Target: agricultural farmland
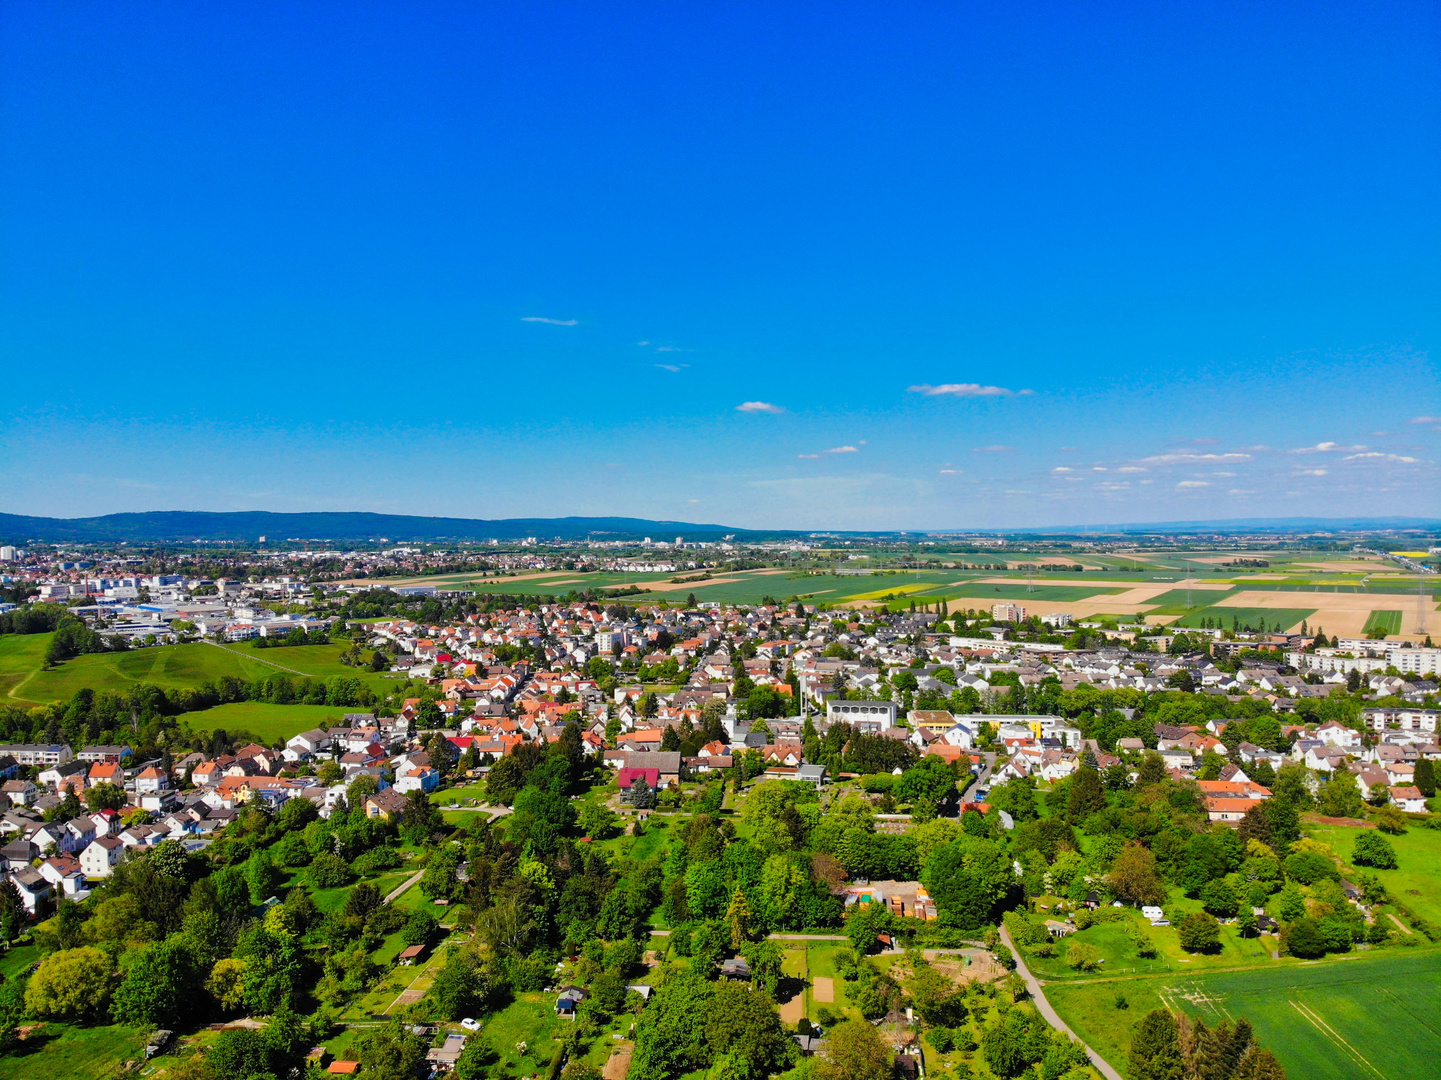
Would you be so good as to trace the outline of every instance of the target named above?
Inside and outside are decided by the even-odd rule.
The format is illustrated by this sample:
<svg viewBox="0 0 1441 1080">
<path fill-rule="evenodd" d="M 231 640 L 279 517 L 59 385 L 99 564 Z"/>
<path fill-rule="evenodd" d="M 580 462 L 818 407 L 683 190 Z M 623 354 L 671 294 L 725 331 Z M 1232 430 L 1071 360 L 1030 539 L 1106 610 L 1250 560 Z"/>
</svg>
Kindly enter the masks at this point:
<svg viewBox="0 0 1441 1080">
<path fill-rule="evenodd" d="M 1293 1078 L 1309 1080 L 1434 1080 L 1441 1055 L 1441 1033 L 1434 1019 L 1441 1009 L 1441 951 L 1391 952 L 1378 955 L 1191 976 L 1181 974 L 1047 986 L 1047 996 L 1065 1021 L 1124 1074 L 1127 1069 L 1131 1028 L 1153 1008 L 1183 1009 L 1212 1025 L 1244 1016 L 1253 1024 L 1258 1041 L 1273 1051 Z M 1116 1008 L 1117 993 L 1125 995 L 1126 1009 Z"/>
</svg>

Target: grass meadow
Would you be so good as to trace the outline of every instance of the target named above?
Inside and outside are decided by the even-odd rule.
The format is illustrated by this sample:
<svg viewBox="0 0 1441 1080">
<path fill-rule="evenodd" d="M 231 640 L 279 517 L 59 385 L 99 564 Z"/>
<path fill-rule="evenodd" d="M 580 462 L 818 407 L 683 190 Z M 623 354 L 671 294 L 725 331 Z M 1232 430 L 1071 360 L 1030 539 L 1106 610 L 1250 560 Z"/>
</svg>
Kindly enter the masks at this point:
<svg viewBox="0 0 1441 1080">
<path fill-rule="evenodd" d="M 379 693 L 394 690 L 395 680 L 340 664 L 341 645 L 305 646 L 258 650 L 248 643 L 220 645 L 201 642 L 140 648 L 118 653 L 88 654 L 70 659 L 49 670 L 43 670 L 43 656 L 51 635 L 0 635 L 0 693 L 12 703 L 25 706 L 70 700 L 78 689 L 127 691 L 141 682 L 166 688 L 188 688 L 215 682 L 226 675 L 250 681 L 277 673 L 325 679 L 340 675 L 359 678 Z"/>
<path fill-rule="evenodd" d="M 194 731 L 211 731 L 222 729 L 228 732 L 246 731 L 267 744 L 285 741 L 299 733 L 317 727 L 325 720 L 331 727 L 339 726 L 346 711 L 361 711 L 335 706 L 273 704 L 262 702 L 238 702 L 226 704 L 207 710 L 185 714 L 183 719 Z"/>
<path fill-rule="evenodd" d="M 1441 925 L 1441 831 L 1412 827 L 1404 834 L 1385 837 L 1396 851 L 1398 867 L 1393 870 L 1358 868 L 1352 873 L 1373 873 L 1390 893 L 1426 920 Z M 1356 839 L 1366 830 L 1355 827 L 1315 824 L 1307 826 L 1306 831 L 1309 836 L 1330 846 L 1337 856 L 1349 866 Z"/>
<path fill-rule="evenodd" d="M 1291 1077 L 1303 1080 L 1434 1080 L 1441 1055 L 1441 1034 L 1434 1019 L 1441 1008 L 1441 951 L 1389 950 L 1370 955 L 1354 955 L 1341 959 L 1237 971 L 1112 979 L 1046 986 L 1046 995 L 1065 1021 L 1115 1067 L 1127 1075 L 1131 1029 L 1150 1010 L 1162 1007 L 1187 1011 L 1211 1025 L 1245 1016 L 1254 1027 L 1257 1039 L 1276 1054 Z M 1128 1007 L 1117 1008 L 1116 993 L 1124 994 Z"/>
</svg>

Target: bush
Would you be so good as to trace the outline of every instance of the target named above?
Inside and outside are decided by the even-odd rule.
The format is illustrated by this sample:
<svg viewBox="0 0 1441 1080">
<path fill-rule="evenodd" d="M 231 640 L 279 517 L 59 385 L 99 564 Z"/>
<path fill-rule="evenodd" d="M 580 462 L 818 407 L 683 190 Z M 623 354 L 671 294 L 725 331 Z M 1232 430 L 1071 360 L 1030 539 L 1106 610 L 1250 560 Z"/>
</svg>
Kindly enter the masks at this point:
<svg viewBox="0 0 1441 1080">
<path fill-rule="evenodd" d="M 1386 869 L 1395 869 L 1398 864 L 1394 848 L 1384 837 L 1375 832 L 1367 830 L 1357 837 L 1353 851 L 1352 861 L 1355 865 Z"/>
<path fill-rule="evenodd" d="M 1288 924 L 1285 929 L 1284 943 L 1292 955 L 1306 959 L 1318 958 L 1326 952 L 1326 936 L 1318 922 L 1308 917 L 1303 916 Z"/>
<path fill-rule="evenodd" d="M 1096 947 L 1085 942 L 1071 941 L 1067 945 L 1065 960 L 1068 965 L 1075 970 L 1088 972 L 1094 970 L 1100 965 L 1101 959 L 1099 951 Z"/>
<path fill-rule="evenodd" d="M 402 864 L 399 854 L 394 848 L 382 846 L 366 851 L 352 861 L 351 866 L 356 875 L 363 876 L 397 868 Z"/>
<path fill-rule="evenodd" d="M 344 860 L 330 853 L 323 853 L 314 857 L 306 872 L 309 881 L 317 888 L 330 888 L 343 886 L 351 883 L 355 876 L 350 867 Z"/>
<path fill-rule="evenodd" d="M 1178 936 L 1182 948 L 1189 952 L 1210 952 L 1219 949 L 1219 924 L 1213 916 L 1205 912 L 1193 912 L 1182 919 L 1178 925 Z"/>
<path fill-rule="evenodd" d="M 1340 878 L 1339 872 L 1332 860 L 1317 852 L 1303 851 L 1290 855 L 1285 861 L 1285 870 L 1288 877 L 1303 884 L 1310 885 L 1327 878 L 1335 880 Z"/>
</svg>

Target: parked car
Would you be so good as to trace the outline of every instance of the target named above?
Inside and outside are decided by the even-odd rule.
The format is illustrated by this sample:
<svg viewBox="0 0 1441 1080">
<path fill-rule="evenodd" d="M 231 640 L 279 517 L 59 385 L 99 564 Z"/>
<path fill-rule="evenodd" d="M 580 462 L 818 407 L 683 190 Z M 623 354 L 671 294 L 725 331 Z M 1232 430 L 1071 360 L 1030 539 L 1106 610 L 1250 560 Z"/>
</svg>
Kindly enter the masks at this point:
<svg viewBox="0 0 1441 1080">
<path fill-rule="evenodd" d="M 480 1022 L 472 1018 L 465 1018 L 460 1021 L 460 1026 L 468 1031 L 474 1032 L 480 1030 L 481 1026 Z"/>
</svg>

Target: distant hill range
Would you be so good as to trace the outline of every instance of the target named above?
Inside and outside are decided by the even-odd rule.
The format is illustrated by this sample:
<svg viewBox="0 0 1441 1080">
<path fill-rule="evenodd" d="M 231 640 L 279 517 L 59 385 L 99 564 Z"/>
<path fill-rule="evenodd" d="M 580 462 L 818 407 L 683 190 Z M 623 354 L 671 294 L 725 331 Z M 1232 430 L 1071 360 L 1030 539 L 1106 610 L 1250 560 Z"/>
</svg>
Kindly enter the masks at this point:
<svg viewBox="0 0 1441 1080">
<path fill-rule="evenodd" d="M 220 541 L 255 543 L 263 536 L 268 544 L 292 541 L 328 541 L 413 542 L 542 539 L 600 539 L 673 541 L 678 535 L 690 540 L 716 540 L 732 534 L 750 539 L 774 534 L 707 524 L 614 517 L 529 518 L 493 520 L 356 513 L 189 512 L 171 511 L 115 514 L 96 517 L 69 519 L 0 514 L 0 541 L 15 544 L 38 541 L 151 543 L 155 542 Z"/>
<path fill-rule="evenodd" d="M 146 543 L 176 543 L 214 541 L 255 544 L 264 536 L 268 545 L 300 541 L 398 543 L 497 540 L 641 540 L 672 541 L 679 536 L 691 541 L 713 541 L 729 536 L 748 541 L 816 535 L 852 538 L 943 535 L 960 531 L 1012 537 L 1098 539 L 1104 535 L 1221 533 L 1356 532 L 1396 529 L 1441 530 L 1441 520 L 1428 518 L 1284 518 L 1062 526 L 1013 529 L 830 531 L 819 534 L 801 530 L 758 530 L 711 524 L 616 517 L 525 518 L 492 520 L 364 513 L 311 513 L 155 511 L 70 519 L 0 514 L 0 543 L 23 544 L 31 542 Z"/>
</svg>

